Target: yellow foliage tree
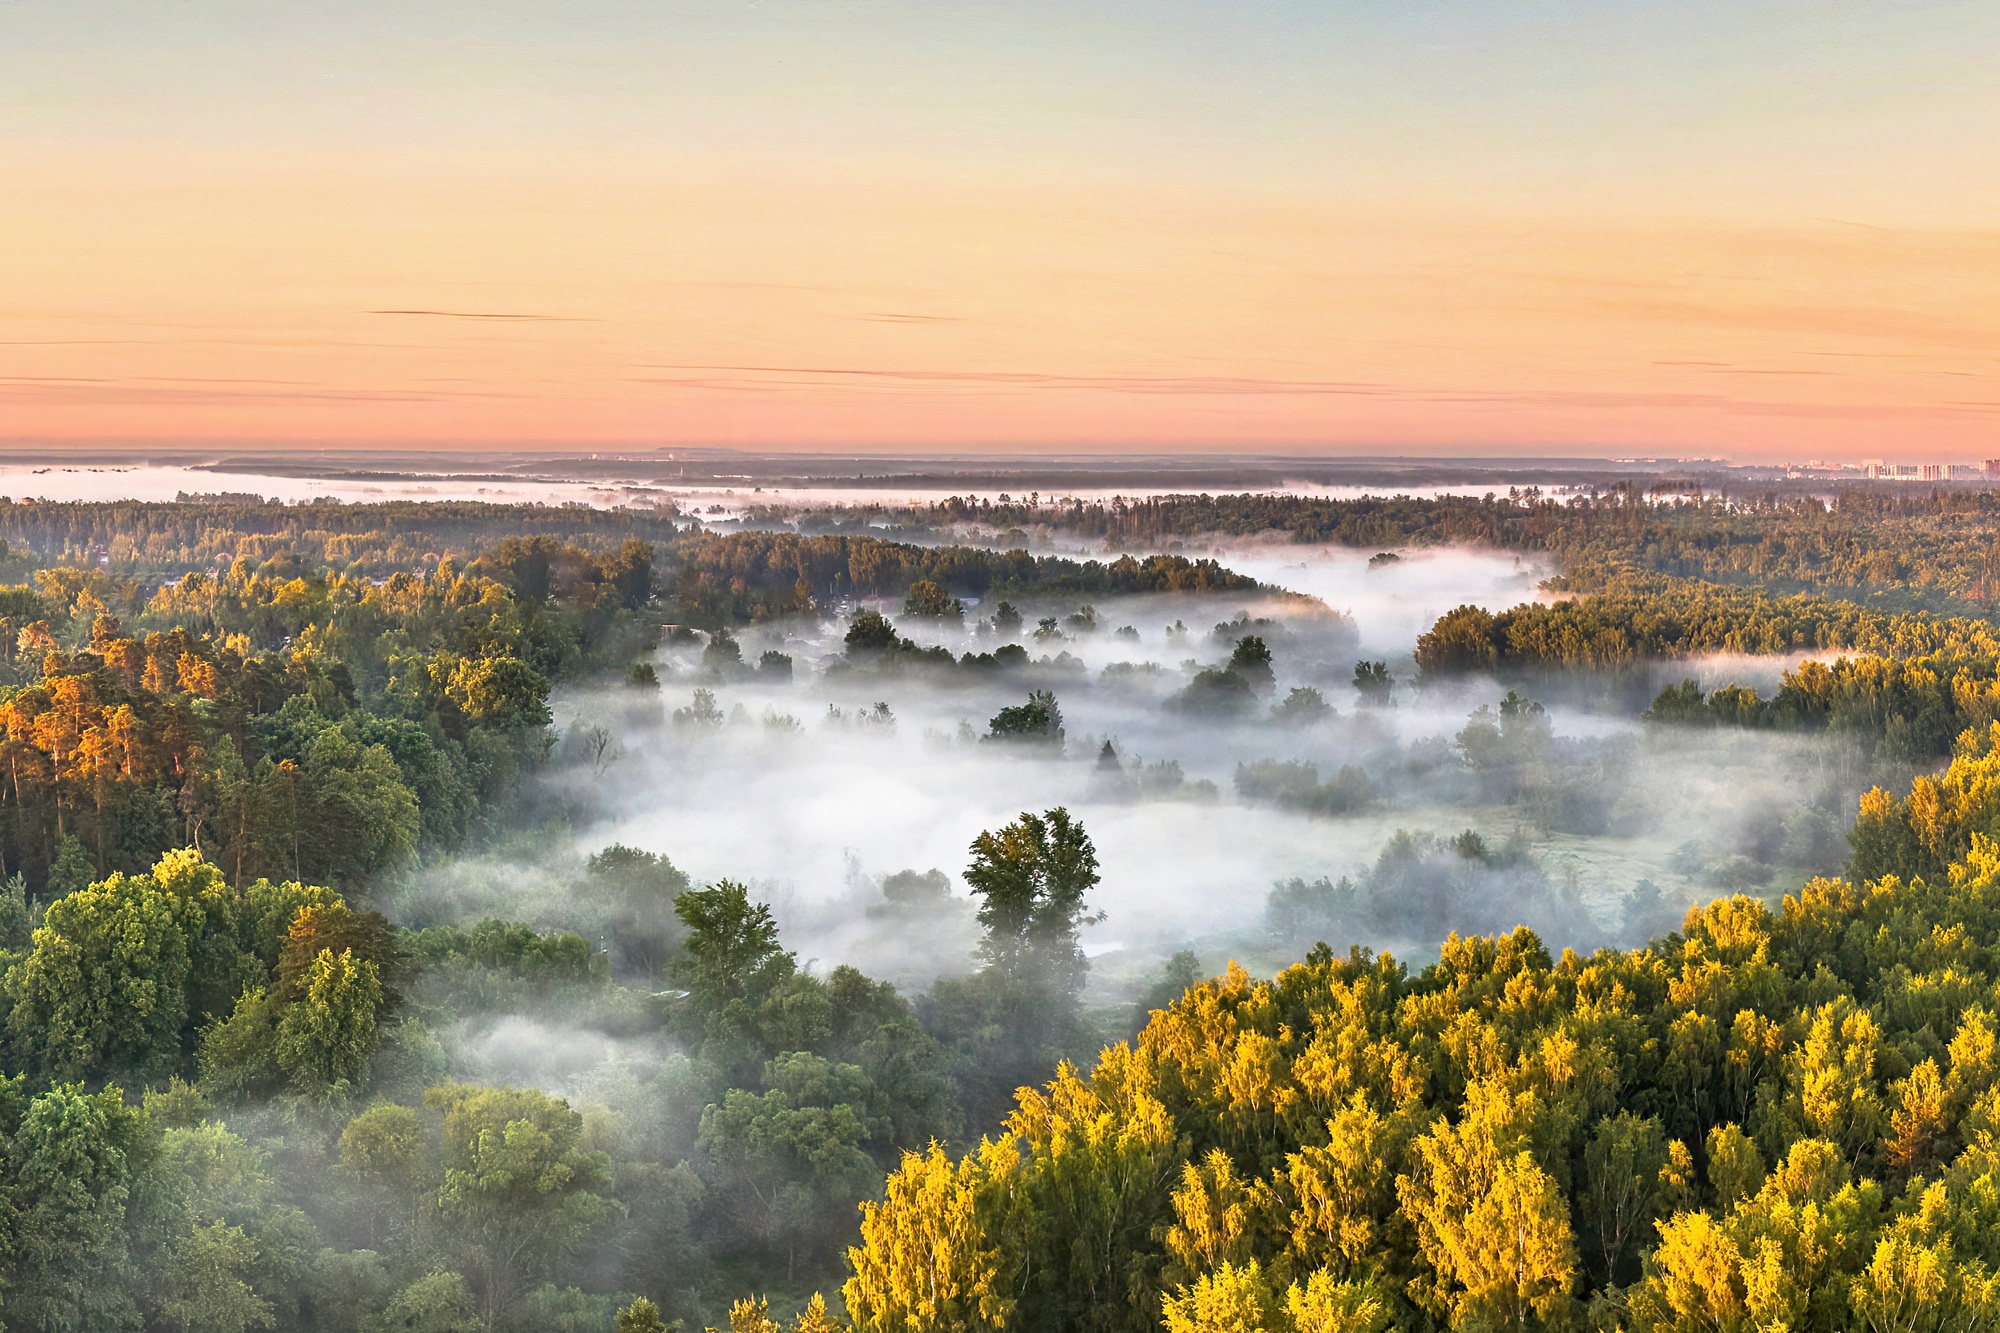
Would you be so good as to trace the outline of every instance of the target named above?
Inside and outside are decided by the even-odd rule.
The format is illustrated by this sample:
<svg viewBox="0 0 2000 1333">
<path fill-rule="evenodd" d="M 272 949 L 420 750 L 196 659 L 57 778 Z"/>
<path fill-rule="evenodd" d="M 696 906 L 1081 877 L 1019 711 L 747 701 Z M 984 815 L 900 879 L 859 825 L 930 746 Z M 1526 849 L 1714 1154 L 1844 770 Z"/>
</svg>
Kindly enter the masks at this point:
<svg viewBox="0 0 2000 1333">
<path fill-rule="evenodd" d="M 1166 1333 L 1282 1333 L 1277 1321 L 1278 1309 L 1258 1262 L 1252 1259 L 1242 1266 L 1227 1262 L 1164 1300 Z"/>
<path fill-rule="evenodd" d="M 843 1286 L 843 1299 L 856 1328 L 867 1333 L 915 1333 L 1003 1326 L 1009 1305 L 997 1289 L 998 1251 L 981 1232 L 977 1214 L 979 1179 L 1005 1151 L 989 1141 L 983 1154 L 969 1155 L 956 1166 L 935 1142 L 925 1154 L 907 1153 L 888 1181 L 883 1201 L 862 1203 L 861 1245 L 848 1251 L 853 1276 Z"/>
<path fill-rule="evenodd" d="M 1218 1269 L 1226 1263 L 1247 1258 L 1257 1214 L 1269 1205 L 1269 1191 L 1261 1181 L 1244 1181 L 1226 1152 L 1212 1148 L 1199 1165 L 1189 1161 L 1182 1165 L 1181 1182 L 1170 1197 L 1177 1221 L 1167 1229 L 1165 1244 L 1172 1259 L 1169 1280 L 1177 1273 L 1183 1279 Z"/>
</svg>

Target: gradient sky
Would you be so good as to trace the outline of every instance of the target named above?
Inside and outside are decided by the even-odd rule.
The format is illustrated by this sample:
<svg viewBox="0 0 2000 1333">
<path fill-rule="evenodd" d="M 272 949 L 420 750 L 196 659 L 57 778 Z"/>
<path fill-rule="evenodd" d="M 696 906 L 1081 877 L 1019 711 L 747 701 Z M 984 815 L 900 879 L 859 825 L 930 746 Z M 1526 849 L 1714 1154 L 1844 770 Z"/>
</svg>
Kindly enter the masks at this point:
<svg viewBox="0 0 2000 1333">
<path fill-rule="evenodd" d="M 1303 452 L 1721 454 L 1742 459 L 2000 457 L 2000 3 L 1264 0 L 1212 3 L 565 0 L 0 0 L 0 437 L 11 441 L 988 449 L 1253 448 Z"/>
</svg>

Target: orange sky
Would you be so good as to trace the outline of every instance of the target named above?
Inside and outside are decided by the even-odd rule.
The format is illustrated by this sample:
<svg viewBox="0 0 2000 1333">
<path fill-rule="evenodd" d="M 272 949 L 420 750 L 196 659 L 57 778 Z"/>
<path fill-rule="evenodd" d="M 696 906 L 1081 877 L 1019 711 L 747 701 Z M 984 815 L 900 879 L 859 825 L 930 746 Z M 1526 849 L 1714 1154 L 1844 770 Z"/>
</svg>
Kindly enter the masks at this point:
<svg viewBox="0 0 2000 1333">
<path fill-rule="evenodd" d="M 413 21 L 371 4 L 338 21 L 288 3 L 155 5 L 0 5 L 0 436 L 19 442 L 969 448 L 1278 447 L 1293 451 L 1721 453 L 1739 458 L 2000 456 L 2000 101 L 1995 20 L 1976 6 L 1530 6 L 1501 23 L 1495 6 L 1440 5 L 1407 20 L 1270 4 L 1225 21 L 1198 7 L 968 10 L 959 19 L 890 6 L 664 6 L 673 23 L 614 4 L 505 4 Z"/>
</svg>

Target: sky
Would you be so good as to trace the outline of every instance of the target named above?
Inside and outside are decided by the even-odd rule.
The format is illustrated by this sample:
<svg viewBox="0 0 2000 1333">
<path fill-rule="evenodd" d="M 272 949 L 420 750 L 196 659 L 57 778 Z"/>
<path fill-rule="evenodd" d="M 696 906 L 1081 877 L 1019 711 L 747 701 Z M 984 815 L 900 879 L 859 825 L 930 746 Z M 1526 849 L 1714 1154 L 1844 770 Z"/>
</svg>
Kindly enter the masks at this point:
<svg viewBox="0 0 2000 1333">
<path fill-rule="evenodd" d="M 2000 7 L 1990 0 L 1679 3 L 1579 0 L 903 3 L 898 0 L 0 0 L 0 442 L 620 449 L 689 445 L 844 451 L 1262 450 L 1300 453 L 1718 455 L 1744 460 L 2000 457 Z"/>
</svg>

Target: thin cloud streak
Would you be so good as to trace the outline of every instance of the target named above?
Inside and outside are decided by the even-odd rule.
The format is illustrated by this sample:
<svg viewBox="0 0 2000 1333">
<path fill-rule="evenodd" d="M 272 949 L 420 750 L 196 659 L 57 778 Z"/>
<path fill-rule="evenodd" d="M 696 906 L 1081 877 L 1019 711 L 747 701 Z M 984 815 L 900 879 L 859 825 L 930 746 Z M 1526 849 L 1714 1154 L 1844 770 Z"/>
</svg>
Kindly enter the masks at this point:
<svg viewBox="0 0 2000 1333">
<path fill-rule="evenodd" d="M 979 393 L 991 389 L 1052 392 L 1204 397 L 1326 396 L 1359 397 L 1395 402 L 1565 409 L 1671 409 L 1758 415 L 1841 418 L 1918 416 L 1944 418 L 1983 414 L 1975 404 L 1879 405 L 1774 401 L 1717 393 L 1462 389 L 1332 381 L 1282 380 L 1251 377 L 1176 377 L 1072 376 L 1035 372 L 958 372 L 891 369 L 760 366 L 679 366 L 660 369 L 781 377 L 766 381 L 700 377 L 638 377 L 632 382 L 729 393 L 786 395 L 787 391 L 823 392 L 884 381 L 909 384 L 916 391 Z M 1742 369 L 1699 366 L 1693 368 L 1747 376 L 1816 377 L 1826 372 Z"/>
<path fill-rule="evenodd" d="M 476 312 L 423 309 L 377 309 L 364 312 L 371 315 L 431 317 L 486 321 L 519 322 L 602 322 L 592 317 L 558 316 L 532 313 Z"/>
</svg>

